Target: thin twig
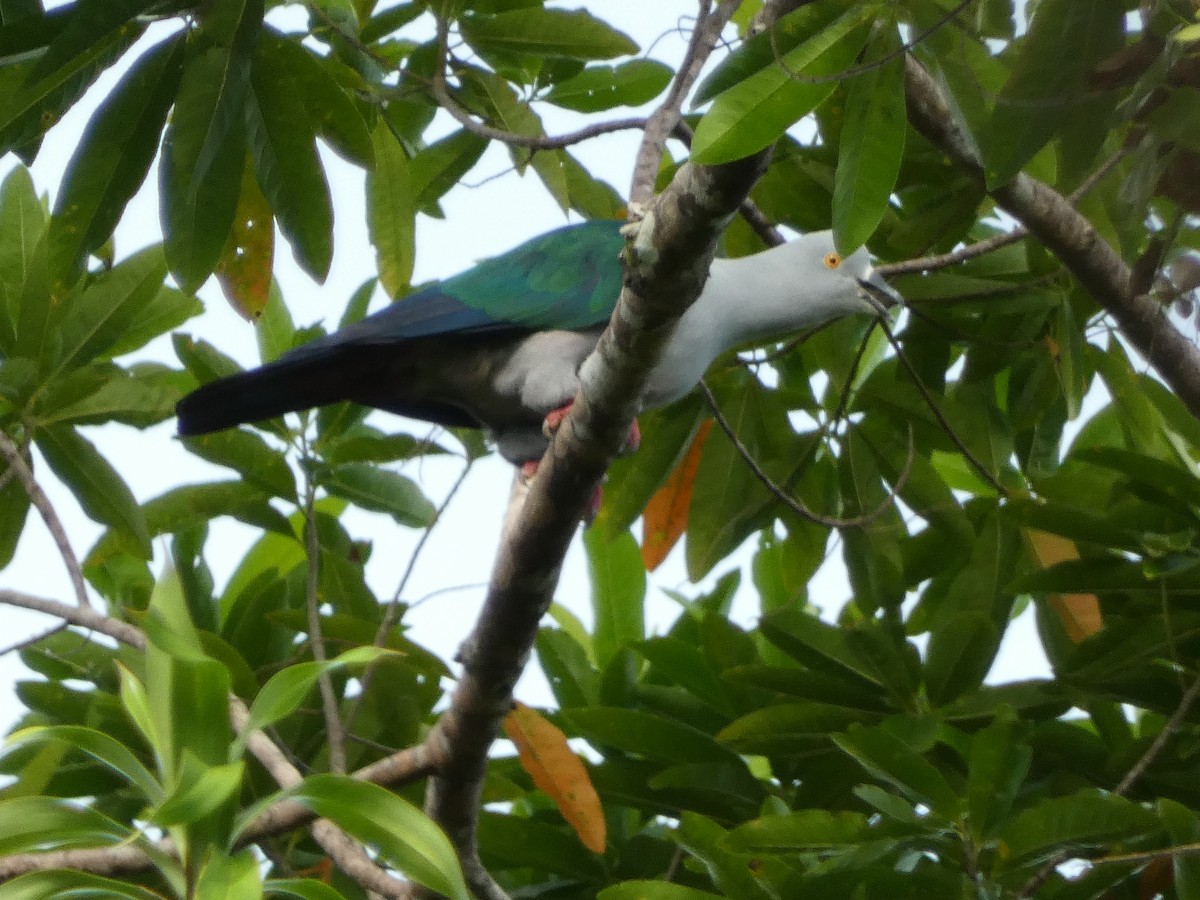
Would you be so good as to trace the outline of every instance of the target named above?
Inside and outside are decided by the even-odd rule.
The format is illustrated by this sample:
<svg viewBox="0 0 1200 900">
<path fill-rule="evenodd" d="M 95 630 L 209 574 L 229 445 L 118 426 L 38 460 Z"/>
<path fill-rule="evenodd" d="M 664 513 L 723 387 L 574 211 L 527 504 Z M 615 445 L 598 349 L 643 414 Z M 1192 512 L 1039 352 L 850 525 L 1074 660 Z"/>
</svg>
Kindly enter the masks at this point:
<svg viewBox="0 0 1200 900">
<path fill-rule="evenodd" d="M 373 890 L 386 897 L 404 900 L 409 896 L 407 885 L 387 874 L 366 852 L 361 845 L 328 819 L 316 819 L 310 826 L 311 835 L 342 871 L 366 890 Z M 256 731 L 248 735 L 247 748 L 282 788 L 292 787 L 302 782 L 302 776 L 280 749 L 260 732 Z M 234 697 L 230 707 L 230 718 L 238 732 L 244 730 L 249 722 L 248 709 Z"/>
<path fill-rule="evenodd" d="M 681 120 L 682 104 L 698 78 L 724 28 L 740 4 L 740 0 L 721 0 L 715 9 L 711 9 L 711 0 L 701 0 L 699 13 L 683 59 L 665 99 L 651 116 L 644 129 L 644 135 L 636 158 L 630 191 L 630 205 L 635 208 L 646 205 L 653 196 L 664 145 Z"/>
<path fill-rule="evenodd" d="M 48 497 L 37 482 L 21 450 L 4 432 L 0 431 L 0 453 L 8 460 L 10 469 L 21 482 L 33 505 L 38 511 L 57 546 L 71 581 L 78 605 L 91 608 L 80 564 L 72 548 L 65 529 Z"/>
<path fill-rule="evenodd" d="M 876 308 L 881 328 L 926 404 L 945 432 L 971 466 L 1002 497 L 1008 497 L 1008 490 L 983 464 L 965 444 L 950 424 L 909 359 L 886 321 L 887 310 L 874 296 L 867 294 L 864 298 Z"/>
<path fill-rule="evenodd" d="M 1087 859 L 1091 865 L 1121 863 L 1143 864 L 1155 862 L 1160 859 L 1182 857 L 1190 857 L 1200 855 L 1200 842 L 1194 842 L 1148 851 L 1108 855 Z"/>
<path fill-rule="evenodd" d="M 1114 795 L 1124 796 L 1160 754 L 1171 737 L 1177 734 L 1191 706 L 1200 695 L 1200 676 L 1197 676 L 1181 697 L 1180 703 L 1146 750 L 1133 765 L 1113 790 Z M 1059 866 L 1073 855 L 1068 851 L 1061 851 L 1043 865 L 1025 884 L 1017 896 L 1017 900 L 1024 900 L 1033 896 L 1050 877 Z M 1128 862 L 1148 862 L 1165 855 L 1181 855 L 1181 851 L 1192 853 L 1198 845 L 1185 845 L 1180 847 L 1151 851 L 1145 854 L 1131 854 L 1103 857 L 1091 861 L 1095 863 Z"/>
<path fill-rule="evenodd" d="M 19 652 L 42 641 L 43 640 L 67 629 L 68 625 L 65 622 L 44 630 L 35 635 L 0 649 L 0 658 L 14 652 Z"/>
<path fill-rule="evenodd" d="M 341 719 L 337 696 L 334 690 L 331 674 L 326 666 L 327 655 L 323 637 L 320 612 L 319 583 L 320 550 L 315 509 L 315 488 L 309 480 L 305 488 L 305 531 L 307 560 L 306 581 L 306 607 L 310 646 L 313 658 L 321 667 L 318 671 L 318 687 L 322 702 L 323 717 L 325 721 L 330 771 L 343 775 L 346 770 L 345 741 L 345 729 Z"/>
<path fill-rule="evenodd" d="M 1200 676 L 1196 677 L 1182 696 L 1178 706 L 1146 750 L 1130 769 L 1114 789 L 1115 793 L 1122 795 L 1126 794 L 1154 761 L 1160 755 L 1168 740 L 1178 732 L 1190 708 L 1200 694 Z"/>
<path fill-rule="evenodd" d="M 1018 225 L 1010 231 L 984 239 L 948 253 L 929 256 L 875 266 L 875 271 L 882 276 L 888 278 L 909 274 L 934 271 L 950 267 L 1021 241 L 1029 236 L 1029 230 L 1024 226 Z M 1067 198 L 1072 204 L 1076 204 L 1108 175 L 1128 152 L 1128 148 L 1122 147 L 1110 156 L 1077 187 Z"/>
<path fill-rule="evenodd" d="M 446 509 L 464 482 L 473 465 L 469 459 L 434 514 L 432 519 L 419 538 L 408 561 L 406 568 L 388 605 L 376 633 L 373 644 L 382 648 L 385 644 L 389 633 L 400 617 L 400 601 L 417 562 L 434 528 L 443 517 Z M 372 662 L 365 669 L 359 679 L 360 690 L 346 717 L 346 731 L 351 732 L 358 714 L 365 699 L 378 663 Z"/>
<path fill-rule="evenodd" d="M 792 69 L 785 59 L 786 55 L 780 53 L 774 28 L 770 29 L 769 36 L 773 57 L 790 79 L 799 83 L 816 85 L 843 81 L 880 68 L 893 60 L 901 58 L 954 19 L 975 0 L 962 0 L 957 6 L 947 12 L 936 22 L 913 37 L 910 41 L 887 53 L 879 59 L 853 66 L 833 74 L 822 76 L 809 76 Z"/>
<path fill-rule="evenodd" d="M 911 427 L 909 433 L 908 453 L 905 464 L 895 484 L 894 489 L 878 507 L 862 515 L 845 519 L 824 516 L 811 510 L 799 500 L 789 494 L 773 481 L 757 462 L 749 450 L 737 435 L 731 424 L 720 409 L 715 396 L 705 381 L 701 380 L 700 387 L 705 396 L 716 421 L 757 479 L 777 498 L 800 517 L 823 526 L 837 529 L 863 526 L 872 522 L 885 512 L 893 503 L 896 495 L 903 487 L 909 477 L 914 456 L 914 446 Z"/>
<path fill-rule="evenodd" d="M 438 38 L 439 60 L 433 71 L 431 90 L 438 105 L 446 111 L 468 131 L 486 139 L 499 141 L 510 146 L 526 148 L 534 151 L 561 149 L 593 138 L 623 130 L 640 130 L 646 127 L 647 120 L 643 117 L 633 117 L 598 123 L 564 134 L 555 136 L 518 134 L 480 122 L 456 102 L 448 90 L 445 78 L 445 63 L 449 56 L 447 44 L 449 22 L 444 17 L 438 17 Z"/>
</svg>

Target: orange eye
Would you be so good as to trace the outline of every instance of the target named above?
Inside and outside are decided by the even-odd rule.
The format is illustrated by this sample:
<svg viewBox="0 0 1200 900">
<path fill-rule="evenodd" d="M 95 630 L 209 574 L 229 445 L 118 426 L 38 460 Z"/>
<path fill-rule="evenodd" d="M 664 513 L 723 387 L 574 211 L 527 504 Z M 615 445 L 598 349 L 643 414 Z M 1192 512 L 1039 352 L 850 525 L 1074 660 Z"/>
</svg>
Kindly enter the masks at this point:
<svg viewBox="0 0 1200 900">
<path fill-rule="evenodd" d="M 843 260 L 837 252 L 829 252 L 824 258 L 824 263 L 826 267 L 832 270 L 838 268 Z"/>
</svg>

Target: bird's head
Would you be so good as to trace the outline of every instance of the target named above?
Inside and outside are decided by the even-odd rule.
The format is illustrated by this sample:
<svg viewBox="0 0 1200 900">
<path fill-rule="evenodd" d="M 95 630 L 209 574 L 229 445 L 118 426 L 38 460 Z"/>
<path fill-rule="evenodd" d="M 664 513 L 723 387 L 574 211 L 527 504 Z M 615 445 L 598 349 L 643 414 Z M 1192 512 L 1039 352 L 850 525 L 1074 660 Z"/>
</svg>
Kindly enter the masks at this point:
<svg viewBox="0 0 1200 900">
<path fill-rule="evenodd" d="M 836 297 L 842 304 L 876 314 L 879 305 L 886 307 L 903 304 L 903 297 L 876 272 L 865 246 L 844 257 L 836 250 L 831 230 L 806 235 L 794 243 L 805 245 L 801 248 L 806 270 L 812 273 L 812 289 Z"/>
</svg>

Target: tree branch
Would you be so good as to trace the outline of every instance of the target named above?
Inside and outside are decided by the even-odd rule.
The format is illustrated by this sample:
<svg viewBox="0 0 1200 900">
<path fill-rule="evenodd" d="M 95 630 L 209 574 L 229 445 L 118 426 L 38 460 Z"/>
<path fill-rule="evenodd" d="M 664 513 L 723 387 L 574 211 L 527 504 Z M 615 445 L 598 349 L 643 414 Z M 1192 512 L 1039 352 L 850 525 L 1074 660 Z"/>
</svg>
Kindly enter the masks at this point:
<svg viewBox="0 0 1200 900">
<path fill-rule="evenodd" d="M 9 463 L 8 469 L 22 484 L 31 502 L 38 511 L 59 550 L 73 587 L 78 604 L 82 607 L 91 607 L 80 564 L 72 548 L 64 527 L 52 504 L 38 483 L 20 448 L 4 432 L 0 430 L 0 453 Z"/>
<path fill-rule="evenodd" d="M 311 480 L 306 478 L 304 515 L 305 521 L 306 571 L 306 612 L 310 646 L 314 662 L 324 664 L 327 660 L 321 623 L 319 596 L 320 550 L 315 507 L 315 490 Z M 330 770 L 338 775 L 346 772 L 345 740 L 346 731 L 343 725 L 331 674 L 327 668 L 321 668 L 317 679 L 325 726 Z"/>
<path fill-rule="evenodd" d="M 361 858 L 350 853 L 345 841 L 358 846 L 331 823 L 321 823 L 308 808 L 294 801 L 283 801 L 270 807 L 241 833 L 238 847 L 312 823 L 317 841 L 327 840 L 332 847 L 321 844 L 350 876 L 363 871 L 363 858 L 380 877 L 368 874 L 371 884 L 363 884 L 389 897 L 408 898 L 410 886 L 385 874 L 358 848 Z M 136 846 L 118 846 L 20 854 L 0 857 L 0 882 L 34 871 L 63 868 L 113 875 L 150 869 L 153 861 Z M 41 612 L 144 650 L 147 642 L 143 633 L 133 625 L 108 617 L 92 608 L 84 608 L 7 589 L 0 589 L 0 603 Z M 354 773 L 355 778 L 393 786 L 411 783 L 430 774 L 433 763 L 425 743 L 384 758 Z M 249 736 L 246 746 L 283 788 L 298 782 L 301 777 L 284 752 L 258 731 Z M 242 730 L 249 717 L 243 700 L 230 696 L 230 717 L 236 730 Z M 173 842 L 166 838 L 155 845 L 161 853 L 178 855 Z"/>
<path fill-rule="evenodd" d="M 1147 360 L 1193 414 L 1200 419 L 1200 351 L 1172 325 L 1163 307 L 1145 294 L 1132 294 L 1130 269 L 1083 215 L 1073 208 L 1066 198 L 1036 178 L 1020 173 L 1006 184 L 990 189 L 990 195 L 1048 248 L 1116 321 L 1124 338 Z M 984 182 L 984 169 L 972 143 L 952 113 L 936 83 L 922 65 L 910 56 L 906 61 L 906 93 L 912 124 L 959 167 Z"/>
<path fill-rule="evenodd" d="M 712 168 L 685 163 L 665 191 L 653 201 L 623 252 L 625 271 L 622 291 L 609 325 L 580 372 L 580 391 L 529 485 L 526 499 L 511 504 L 483 610 L 459 655 L 464 669 L 447 709 L 427 739 L 437 770 L 426 791 L 426 811 L 446 830 L 469 874 L 478 863 L 476 827 L 488 750 L 512 704 L 512 689 L 529 656 L 541 618 L 552 600 L 563 558 L 592 493 L 608 465 L 624 445 L 648 377 L 678 319 L 698 295 L 706 279 L 718 237 L 765 168 L 767 153 Z M 768 25 L 787 3 L 767 3 Z"/>
<path fill-rule="evenodd" d="M 740 0 L 721 0 L 716 9 L 711 9 L 711 0 L 701 0 L 698 18 L 682 62 L 666 98 L 647 122 L 632 176 L 630 199 L 631 205 L 644 205 L 653 196 L 657 173 L 666 141 L 680 122 L 682 105 L 711 53 L 724 28 L 740 4 Z"/>
</svg>

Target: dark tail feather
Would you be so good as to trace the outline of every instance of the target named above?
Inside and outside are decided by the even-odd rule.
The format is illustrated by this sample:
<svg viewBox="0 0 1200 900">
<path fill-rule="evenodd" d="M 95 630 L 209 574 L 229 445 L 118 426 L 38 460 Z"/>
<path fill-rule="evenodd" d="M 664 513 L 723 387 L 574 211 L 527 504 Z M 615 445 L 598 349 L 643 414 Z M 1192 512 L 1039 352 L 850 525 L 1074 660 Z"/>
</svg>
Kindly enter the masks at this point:
<svg viewBox="0 0 1200 900">
<path fill-rule="evenodd" d="M 286 359 L 208 383 L 185 397 L 177 404 L 178 432 L 181 436 L 199 435 L 347 399 L 357 372 L 342 353 L 332 350 L 327 353 L 306 355 L 303 359 Z"/>
</svg>

